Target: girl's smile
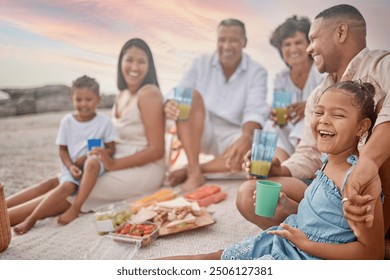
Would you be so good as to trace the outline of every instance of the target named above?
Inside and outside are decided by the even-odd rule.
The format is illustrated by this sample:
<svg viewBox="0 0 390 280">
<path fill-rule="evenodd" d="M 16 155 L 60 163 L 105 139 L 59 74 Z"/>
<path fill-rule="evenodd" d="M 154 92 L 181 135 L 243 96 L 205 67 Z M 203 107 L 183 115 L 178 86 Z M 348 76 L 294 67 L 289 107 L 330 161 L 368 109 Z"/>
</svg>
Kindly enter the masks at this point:
<svg viewBox="0 0 390 280">
<path fill-rule="evenodd" d="M 329 89 L 321 97 L 313 113 L 312 126 L 312 132 L 317 142 L 319 150 L 324 153 L 335 154 L 346 152 L 352 153 L 357 145 L 359 138 L 359 132 L 357 128 L 359 125 L 359 118 L 358 111 L 354 102 L 353 95 L 346 91 L 338 89 Z"/>
</svg>

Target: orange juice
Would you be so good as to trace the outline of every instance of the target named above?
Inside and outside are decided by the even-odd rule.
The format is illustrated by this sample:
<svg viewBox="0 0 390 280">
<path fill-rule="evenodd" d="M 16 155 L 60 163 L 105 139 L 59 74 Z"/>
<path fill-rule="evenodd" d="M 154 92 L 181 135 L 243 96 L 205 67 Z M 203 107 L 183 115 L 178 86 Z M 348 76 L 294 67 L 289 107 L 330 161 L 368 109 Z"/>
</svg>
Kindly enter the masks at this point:
<svg viewBox="0 0 390 280">
<path fill-rule="evenodd" d="M 287 108 L 275 108 L 277 120 L 277 123 L 280 125 L 285 125 L 287 124 L 287 120 L 286 120 L 285 116 L 287 113 Z"/>
<path fill-rule="evenodd" d="M 265 178 L 268 176 L 269 171 L 271 167 L 271 162 L 259 160 L 252 160 L 250 166 L 250 173 L 251 175 L 260 177 Z"/>
<path fill-rule="evenodd" d="M 190 104 L 186 104 L 180 103 L 179 106 L 178 105 L 180 111 L 179 116 L 179 120 L 187 120 L 189 117 L 191 106 Z"/>
</svg>

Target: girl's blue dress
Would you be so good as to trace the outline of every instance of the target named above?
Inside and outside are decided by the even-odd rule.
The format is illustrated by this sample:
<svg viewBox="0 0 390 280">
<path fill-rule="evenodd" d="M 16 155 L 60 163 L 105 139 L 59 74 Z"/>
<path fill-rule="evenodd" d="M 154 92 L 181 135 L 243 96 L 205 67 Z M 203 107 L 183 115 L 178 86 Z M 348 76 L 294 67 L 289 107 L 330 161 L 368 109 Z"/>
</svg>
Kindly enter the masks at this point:
<svg viewBox="0 0 390 280">
<path fill-rule="evenodd" d="M 356 237 L 345 219 L 342 208 L 342 191 L 349 175 L 357 161 L 358 157 L 354 155 L 349 156 L 347 160 L 351 165 L 345 177 L 340 191 L 331 179 L 326 176 L 323 171 L 326 165 L 328 159 L 325 154 L 322 158 L 323 164 L 322 168 L 316 172 L 316 177 L 307 189 L 303 198 L 299 205 L 297 213 L 289 216 L 285 219 L 284 223 L 297 228 L 304 232 L 309 239 L 318 242 L 341 244 L 355 241 Z M 237 259 L 282 259 L 305 260 L 318 258 L 308 254 L 299 249 L 290 242 L 282 237 L 262 232 L 256 236 L 251 237 L 224 250 L 221 258 L 230 260 Z M 268 229 L 268 230 L 283 229 L 277 226 Z"/>
</svg>

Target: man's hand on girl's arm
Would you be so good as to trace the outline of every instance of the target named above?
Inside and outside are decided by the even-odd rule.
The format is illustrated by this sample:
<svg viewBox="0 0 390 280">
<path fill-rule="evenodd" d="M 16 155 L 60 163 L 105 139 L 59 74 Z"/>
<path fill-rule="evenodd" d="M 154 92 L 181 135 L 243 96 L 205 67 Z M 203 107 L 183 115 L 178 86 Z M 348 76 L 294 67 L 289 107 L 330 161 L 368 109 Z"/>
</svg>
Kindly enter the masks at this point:
<svg viewBox="0 0 390 280">
<path fill-rule="evenodd" d="M 357 236 L 359 233 L 353 223 L 364 223 L 367 227 L 371 227 L 374 219 L 374 208 L 376 200 L 381 193 L 381 183 L 377 165 L 372 160 L 364 158 L 360 158 L 349 177 L 345 186 L 343 194 L 344 201 L 343 204 L 344 216 L 351 222 L 351 226 Z"/>
</svg>

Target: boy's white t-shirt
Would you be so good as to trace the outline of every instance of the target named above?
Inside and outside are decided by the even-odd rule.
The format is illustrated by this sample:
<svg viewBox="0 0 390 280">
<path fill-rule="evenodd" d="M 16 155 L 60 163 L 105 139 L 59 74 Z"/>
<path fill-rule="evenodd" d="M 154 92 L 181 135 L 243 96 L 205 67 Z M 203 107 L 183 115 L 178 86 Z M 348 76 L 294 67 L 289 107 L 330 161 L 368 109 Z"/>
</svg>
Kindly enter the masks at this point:
<svg viewBox="0 0 390 280">
<path fill-rule="evenodd" d="M 66 115 L 62 118 L 56 140 L 55 144 L 60 145 L 67 146 L 70 158 L 74 161 L 81 156 L 88 154 L 88 146 L 87 139 L 102 139 L 103 144 L 104 143 L 115 141 L 116 137 L 115 129 L 110 118 L 104 115 L 97 113 L 93 119 L 87 122 L 79 122 L 71 113 Z M 62 171 L 67 170 L 66 166 L 62 165 Z"/>
</svg>

